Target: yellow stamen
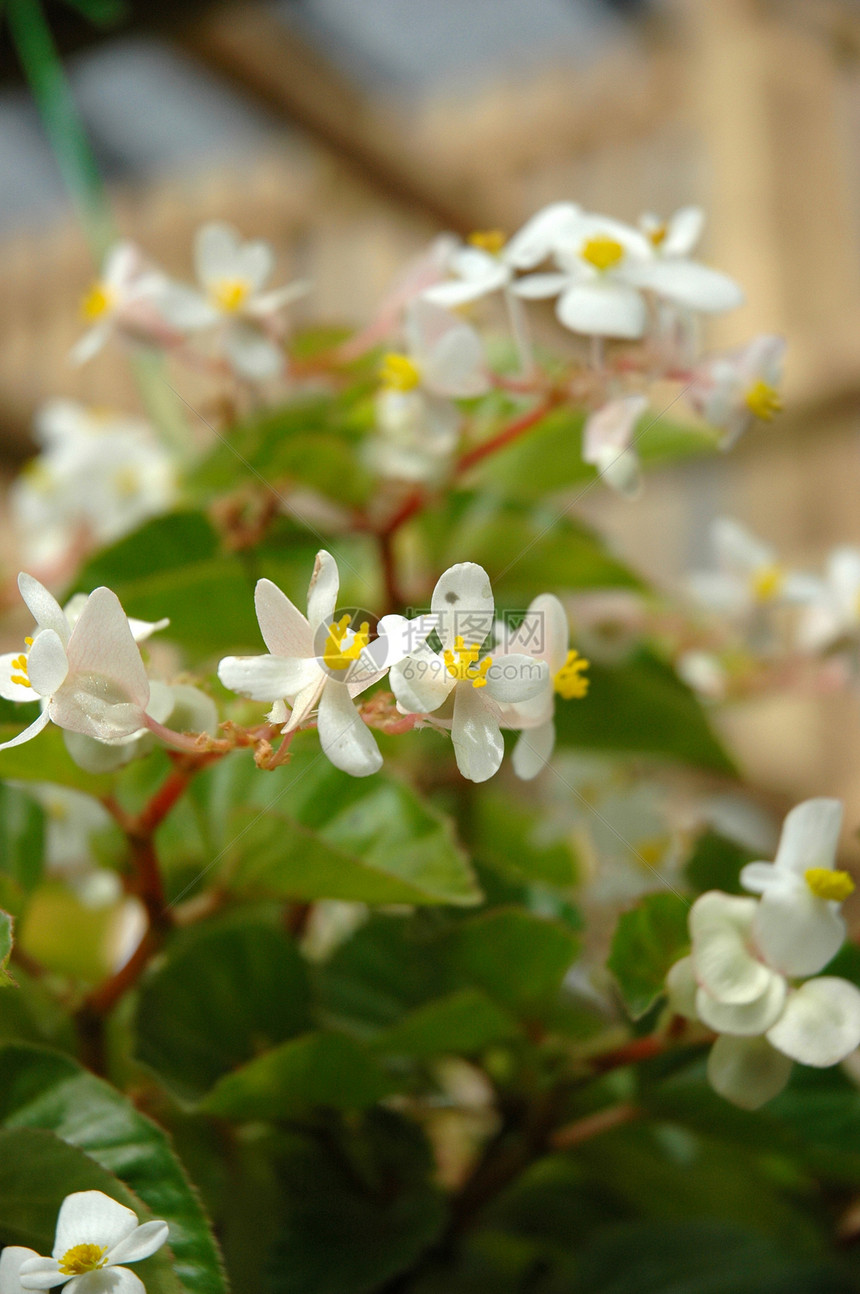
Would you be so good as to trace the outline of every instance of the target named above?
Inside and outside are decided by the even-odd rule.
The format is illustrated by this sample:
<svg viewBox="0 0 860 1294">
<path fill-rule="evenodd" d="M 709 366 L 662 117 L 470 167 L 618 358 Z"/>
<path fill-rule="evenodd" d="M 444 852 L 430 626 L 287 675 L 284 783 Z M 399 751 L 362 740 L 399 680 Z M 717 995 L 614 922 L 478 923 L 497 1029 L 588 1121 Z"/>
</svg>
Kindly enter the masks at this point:
<svg viewBox="0 0 860 1294">
<path fill-rule="evenodd" d="M 26 646 L 32 646 L 34 640 L 32 636 L 28 636 L 24 639 Z"/>
<path fill-rule="evenodd" d="M 665 240 L 669 229 L 665 223 L 661 223 L 656 225 L 647 231 L 647 236 L 655 248 L 659 248 Z"/>
<path fill-rule="evenodd" d="M 568 653 L 565 663 L 556 673 L 553 680 L 553 690 L 566 700 L 579 699 L 586 695 L 590 681 L 581 675 L 589 666 L 590 662 L 579 655 L 577 651 L 572 649 Z"/>
<path fill-rule="evenodd" d="M 754 416 L 765 421 L 771 421 L 776 413 L 780 412 L 783 407 L 781 399 L 777 390 L 762 380 L 758 380 L 745 394 L 744 399 L 745 403 Z"/>
<path fill-rule="evenodd" d="M 20 654 L 11 661 L 12 672 L 10 677 L 12 682 L 18 685 L 30 688 L 31 686 L 27 670 L 27 657 L 24 653 Z M 32 645 L 33 640 L 31 636 L 25 639 L 28 646 Z"/>
<path fill-rule="evenodd" d="M 350 626 L 350 616 L 345 613 L 338 622 L 334 622 L 330 625 L 323 653 L 323 662 L 327 668 L 338 671 L 347 670 L 353 661 L 357 660 L 363 649 L 367 647 L 369 639 L 369 623 L 364 621 L 361 625 L 359 631 L 355 633 L 349 646 L 343 648 L 343 643 Z"/>
<path fill-rule="evenodd" d="M 602 272 L 617 264 L 624 257 L 624 246 L 615 239 L 606 235 L 596 235 L 585 242 L 580 253 L 583 259 Z"/>
<path fill-rule="evenodd" d="M 855 890 L 855 884 L 850 875 L 845 871 L 822 868 L 810 868 L 805 871 L 804 876 L 809 888 L 816 897 L 827 900 L 842 902 Z"/>
<path fill-rule="evenodd" d="M 461 635 L 455 638 L 455 650 L 446 649 L 443 654 L 444 661 L 449 673 L 459 682 L 470 682 L 474 688 L 486 687 L 487 680 L 486 675 L 492 663 L 492 657 L 488 656 L 478 663 L 479 646 L 475 644 L 467 648 Z"/>
<path fill-rule="evenodd" d="M 59 1261 L 59 1272 L 65 1276 L 76 1276 L 100 1269 L 105 1266 L 108 1251 L 107 1247 L 94 1244 L 82 1243 L 69 1249 Z"/>
<path fill-rule="evenodd" d="M 210 286 L 209 291 L 210 298 L 217 307 L 225 312 L 232 313 L 238 312 L 246 302 L 251 290 L 251 286 L 246 280 L 238 279 L 223 279 L 217 281 Z"/>
<path fill-rule="evenodd" d="M 505 232 L 497 229 L 475 231 L 468 236 L 468 243 L 492 255 L 499 255 L 506 242 Z"/>
<path fill-rule="evenodd" d="M 81 303 L 81 314 L 86 321 L 93 322 L 100 318 L 111 309 L 115 302 L 116 295 L 113 289 L 101 282 L 95 282 L 84 296 Z"/>
<path fill-rule="evenodd" d="M 417 387 L 421 380 L 420 370 L 413 360 L 403 354 L 391 352 L 385 355 L 380 370 L 380 380 L 385 389 L 399 391 L 408 391 Z"/>
<path fill-rule="evenodd" d="M 669 836 L 657 836 L 638 842 L 635 847 L 635 855 L 637 860 L 641 862 L 648 868 L 656 868 L 667 853 L 670 843 Z"/>
<path fill-rule="evenodd" d="M 784 584 L 785 576 L 784 572 L 780 566 L 774 564 L 761 567 L 754 571 L 751 577 L 752 592 L 756 601 L 764 603 L 771 601 L 778 597 Z"/>
<path fill-rule="evenodd" d="M 114 485 L 118 495 L 122 498 L 131 498 L 139 492 L 141 483 L 140 474 L 132 467 L 126 467 L 117 471 L 114 476 Z"/>
</svg>

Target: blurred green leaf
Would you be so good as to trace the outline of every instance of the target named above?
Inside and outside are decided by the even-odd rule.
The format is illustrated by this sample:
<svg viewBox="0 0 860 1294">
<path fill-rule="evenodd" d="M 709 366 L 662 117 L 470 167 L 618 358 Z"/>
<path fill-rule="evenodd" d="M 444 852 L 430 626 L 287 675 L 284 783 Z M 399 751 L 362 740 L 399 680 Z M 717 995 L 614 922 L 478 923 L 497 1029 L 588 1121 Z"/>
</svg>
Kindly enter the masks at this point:
<svg viewBox="0 0 860 1294">
<path fill-rule="evenodd" d="M 483 989 L 492 999 L 518 1015 L 527 1017 L 543 1007 L 553 1004 L 561 989 L 563 979 L 578 955 L 580 946 L 578 937 L 559 922 L 545 919 L 515 908 L 506 908 L 484 913 L 458 923 L 448 937 L 452 964 L 464 978 Z"/>
<path fill-rule="evenodd" d="M 687 953 L 689 946 L 687 923 L 690 902 L 675 893 L 657 893 L 645 896 L 633 909 L 620 916 L 613 939 L 608 964 L 617 981 L 625 1006 L 633 1019 L 637 1020 L 648 1012 L 664 991 L 666 974 L 672 965 Z"/>
<path fill-rule="evenodd" d="M 35 1047 L 9 1045 L 0 1047 L 0 1123 L 7 1129 L 42 1129 L 41 1138 L 46 1146 L 59 1137 L 63 1152 L 74 1146 L 105 1173 L 112 1173 L 143 1202 L 151 1216 L 168 1221 L 173 1262 L 168 1264 L 190 1294 L 226 1294 L 219 1253 L 193 1188 L 172 1151 L 166 1134 L 118 1092 L 65 1056 Z M 10 1158 L 0 1152 L 0 1174 L 8 1171 L 15 1196 L 23 1195 L 24 1177 L 35 1164 L 26 1156 Z M 87 1188 L 73 1183 L 72 1174 L 51 1176 L 46 1167 L 45 1183 L 57 1181 L 58 1200 L 49 1195 L 51 1208 L 72 1190 Z M 50 1191 L 44 1190 L 34 1196 L 43 1202 Z M 54 1151 L 49 1151 L 46 1163 L 52 1164 Z M 97 1186 L 112 1195 L 110 1187 Z"/>
<path fill-rule="evenodd" d="M 314 1109 L 359 1110 L 375 1103 L 390 1092 L 391 1085 L 374 1061 L 355 1041 L 335 1033 L 309 1033 L 275 1047 L 221 1078 L 201 1104 L 201 1109 L 209 1113 L 241 1120 L 270 1120 L 299 1118 Z"/>
<path fill-rule="evenodd" d="M 14 985 L 15 981 L 7 970 L 13 947 L 13 918 L 7 913 L 0 910 L 0 988 Z"/>
<path fill-rule="evenodd" d="M 73 762 L 66 749 L 61 730 L 50 723 L 34 740 L 8 750 L 0 751 L 0 779 L 27 781 L 49 782 L 86 792 L 97 797 L 106 793 L 111 787 L 111 778 L 107 776 L 95 776 L 84 771 Z M 8 740 L 20 733 L 35 716 L 24 712 L 18 724 L 0 724 L 0 742 Z"/>
<path fill-rule="evenodd" d="M 78 1039 L 72 1022 L 65 1007 L 38 978 L 30 976 L 16 964 L 15 971 L 16 992 L 0 993 L 0 1044 L 10 1042 L 24 1042 L 56 1047 L 71 1053 L 77 1052 Z"/>
<path fill-rule="evenodd" d="M 520 1031 L 516 1021 L 480 990 L 466 988 L 417 1008 L 374 1039 L 374 1051 L 385 1056 L 419 1058 L 448 1054 L 474 1055 L 492 1043 L 508 1040 L 517 1037 Z"/>
<path fill-rule="evenodd" d="M 742 867 L 757 857 L 752 851 L 712 830 L 707 830 L 699 836 L 684 870 L 687 880 L 699 894 L 711 889 L 717 889 L 730 894 L 744 894 L 739 881 L 739 874 Z"/>
<path fill-rule="evenodd" d="M 407 1270 L 438 1237 L 447 1219 L 443 1193 L 432 1183 L 432 1159 L 422 1134 L 415 1124 L 385 1109 L 374 1109 L 354 1131 L 347 1144 L 325 1145 L 305 1136 L 284 1138 L 280 1170 L 285 1189 L 283 1221 L 268 1275 L 270 1294 L 358 1294 L 383 1288 L 394 1277 Z"/>
<path fill-rule="evenodd" d="M 329 898 L 372 903 L 396 903 L 472 905 L 481 898 L 467 860 L 455 839 L 452 824 L 405 785 L 381 772 L 368 779 L 350 778 L 316 753 L 294 757 L 288 768 L 283 789 L 262 813 L 249 809 L 237 811 L 229 832 L 236 839 L 228 854 L 227 872 L 231 888 L 245 896 L 305 899 Z"/>
<path fill-rule="evenodd" d="M 198 927 L 175 940 L 159 966 L 142 983 L 137 1008 L 137 1054 L 184 1099 L 196 1100 L 227 1072 L 309 1027 L 309 993 L 304 963 L 289 938 L 270 923 L 237 913 L 228 921 Z"/>
<path fill-rule="evenodd" d="M 44 862 L 45 816 L 41 807 L 34 799 L 19 788 L 0 783 L 0 869 L 14 880 L 25 894 L 31 892 L 41 879 Z"/>
<path fill-rule="evenodd" d="M 587 696 L 580 700 L 557 703 L 555 714 L 558 745 L 601 750 L 657 755 L 723 773 L 735 772 L 734 765 L 711 730 L 701 705 L 669 665 L 646 649 L 640 649 L 629 659 L 615 666 L 593 661 L 589 670 L 590 686 Z"/>
<path fill-rule="evenodd" d="M 570 888 L 576 884 L 578 877 L 578 861 L 569 841 L 565 839 L 542 839 L 542 825 L 532 806 L 518 801 L 511 795 L 488 789 L 474 800 L 472 825 L 473 848 L 482 861 L 517 879 L 543 882 L 562 888 Z"/>
</svg>

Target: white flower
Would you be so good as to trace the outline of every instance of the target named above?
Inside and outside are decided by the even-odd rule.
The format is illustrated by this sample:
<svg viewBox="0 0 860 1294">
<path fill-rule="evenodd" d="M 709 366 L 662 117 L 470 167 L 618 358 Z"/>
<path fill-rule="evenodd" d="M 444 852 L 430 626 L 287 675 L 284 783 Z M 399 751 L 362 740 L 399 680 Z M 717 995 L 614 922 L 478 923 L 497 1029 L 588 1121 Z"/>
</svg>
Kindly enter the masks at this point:
<svg viewBox="0 0 860 1294">
<path fill-rule="evenodd" d="M 74 627 L 51 594 L 34 578 L 22 572 L 17 580 L 21 594 L 38 625 L 27 652 L 0 656 L 0 696 L 13 701 L 43 700 L 44 707 L 39 717 L 23 732 L 1 746 L 3 750 L 33 739 L 50 721 L 67 730 L 84 733 L 105 742 L 123 741 L 146 725 L 146 708 L 150 698 L 149 682 L 127 618 L 115 594 L 103 586 L 90 594 Z"/>
<path fill-rule="evenodd" d="M 524 654 L 506 653 L 495 662 L 491 655 L 479 660 L 481 647 L 494 628 L 494 603 L 489 579 L 483 568 L 473 563 L 461 563 L 446 570 L 437 583 L 430 601 L 443 651 L 437 653 L 424 643 L 391 669 L 390 684 L 402 713 L 424 714 L 436 711 L 451 697 L 454 706 L 450 722 L 458 769 L 468 779 L 480 783 L 497 772 L 503 758 L 504 746 L 500 728 L 503 705 L 526 701 L 545 691 L 548 675 L 547 663 Z"/>
<path fill-rule="evenodd" d="M 274 257 L 271 247 L 265 241 L 243 241 L 237 231 L 227 224 L 213 222 L 203 226 L 197 233 L 194 249 L 195 270 L 203 292 L 168 282 L 159 298 L 159 307 L 168 321 L 179 330 L 186 332 L 222 324 L 221 342 L 229 360 L 239 375 L 253 379 L 262 379 L 279 373 L 284 367 L 283 349 L 277 342 L 278 333 L 274 318 L 283 307 L 309 291 L 309 283 L 297 282 L 267 292 L 261 291 L 273 270 Z"/>
<path fill-rule="evenodd" d="M 61 558 L 81 536 L 98 545 L 111 543 L 149 518 L 167 510 L 175 500 L 177 488 L 175 462 L 146 423 L 130 417 L 91 410 L 71 401 L 55 400 L 43 406 L 36 418 L 36 434 L 44 450 L 30 462 L 14 483 L 9 496 L 25 559 L 39 566 Z"/>
<path fill-rule="evenodd" d="M 818 594 L 804 610 L 797 632 L 797 640 L 803 650 L 815 652 L 825 649 L 845 637 L 856 636 L 860 627 L 860 549 L 842 545 L 828 554 L 825 576 Z"/>
<path fill-rule="evenodd" d="M 82 1191 L 67 1196 L 60 1208 L 52 1257 L 29 1257 L 20 1265 L 19 1280 L 24 1290 L 48 1289 L 65 1284 L 70 1294 L 144 1294 L 144 1283 L 121 1263 L 140 1261 L 154 1254 L 168 1239 L 168 1224 L 163 1221 L 152 1221 L 140 1224 L 134 1212 L 99 1191 Z"/>
<path fill-rule="evenodd" d="M 462 415 L 452 400 L 484 394 L 490 387 L 483 345 L 475 329 L 444 309 L 423 298 L 412 302 L 406 311 L 405 328 L 408 353 L 388 353 L 382 364 L 382 388 L 376 400 L 377 437 L 370 445 L 368 455 L 371 466 L 385 476 L 414 481 L 434 481 L 442 475 L 457 444 Z"/>
<path fill-rule="evenodd" d="M 676 671 L 684 683 L 701 696 L 709 700 L 723 700 L 728 691 L 729 675 L 717 655 L 703 650 L 691 649 L 681 654 L 676 663 Z"/>
<path fill-rule="evenodd" d="M 526 276 L 513 286 L 516 294 L 530 298 L 559 297 L 555 311 L 561 323 L 575 332 L 612 338 L 635 339 L 643 335 L 647 322 L 647 307 L 642 291 L 652 291 L 657 297 L 686 308 L 706 312 L 719 312 L 736 307 L 743 300 L 739 289 L 729 277 L 681 257 L 657 257 L 651 239 L 626 224 L 607 217 L 583 214 L 553 251 L 560 272 Z"/>
<path fill-rule="evenodd" d="M 744 346 L 706 360 L 698 368 L 685 392 L 692 405 L 712 426 L 722 429 L 721 448 L 730 449 L 755 420 L 769 422 L 783 408 L 779 394 L 785 346 L 785 339 L 774 335 L 760 335 Z"/>
<path fill-rule="evenodd" d="M 327 551 L 318 552 L 308 592 L 308 613 L 306 618 L 273 582 L 262 578 L 256 585 L 255 606 L 262 635 L 271 655 L 222 658 L 217 671 L 224 686 L 251 699 L 273 703 L 269 720 L 283 725 L 281 731 L 287 735 L 307 720 L 318 706 L 317 724 L 322 750 L 335 766 L 355 776 L 368 776 L 379 770 L 383 761 L 375 741 L 353 703 L 353 698 L 377 681 L 394 658 L 401 659 L 413 641 L 423 641 L 433 626 L 429 621 L 423 628 L 398 616 L 384 617 L 380 624 L 380 636 L 371 647 L 366 623 L 356 632 L 348 627 L 348 616 L 334 621 L 339 582 L 336 561 Z"/>
<path fill-rule="evenodd" d="M 842 806 L 838 800 L 822 798 L 802 802 L 786 816 L 774 863 L 754 862 L 743 867 L 740 880 L 746 889 L 762 895 L 755 917 L 754 932 L 755 942 L 770 965 L 790 976 L 815 975 L 836 955 L 845 938 L 845 924 L 839 906 L 855 888 L 849 873 L 834 869 L 842 819 Z"/>
<path fill-rule="evenodd" d="M 466 242 L 454 246 L 448 251 L 447 268 L 453 277 L 451 281 L 432 285 L 423 292 L 423 299 L 443 307 L 454 308 L 470 303 L 494 292 L 510 288 L 516 269 L 531 269 L 551 254 L 559 243 L 571 229 L 581 210 L 574 203 L 554 203 L 535 214 L 507 244 L 503 233 L 496 230 L 479 231 L 471 235 Z"/>
<path fill-rule="evenodd" d="M 786 602 L 790 603 L 807 601 L 818 593 L 819 582 L 811 577 L 787 571 L 778 561 L 774 550 L 756 538 L 735 520 L 722 517 L 714 522 L 711 529 L 711 540 L 715 551 L 717 570 L 709 572 L 696 572 L 690 578 L 690 588 L 695 597 L 712 610 L 733 616 L 743 616 L 757 609 Z"/>
<path fill-rule="evenodd" d="M 23 1289 L 19 1277 L 20 1269 L 24 1261 L 39 1257 L 34 1250 L 19 1246 L 5 1246 L 0 1254 L 0 1294 L 23 1294 Z"/>
<path fill-rule="evenodd" d="M 493 652 L 493 658 L 502 664 L 513 653 L 520 653 L 547 664 L 547 672 L 543 685 L 531 699 L 501 707 L 504 726 L 523 730 L 515 745 L 512 760 L 515 773 L 526 781 L 536 776 L 548 762 L 555 744 L 554 707 L 556 694 L 566 699 L 581 698 L 587 693 L 588 680 L 582 676 L 589 663 L 570 647 L 567 616 L 561 603 L 553 594 L 542 594 L 532 601 L 521 624 L 501 645 L 501 650 Z"/>
<path fill-rule="evenodd" d="M 617 492 L 628 498 L 634 498 L 641 491 L 641 476 L 638 456 L 633 446 L 635 427 L 649 404 L 645 396 L 632 395 L 610 401 L 588 417 L 583 432 L 583 460 L 595 466 L 604 482 Z"/>
<path fill-rule="evenodd" d="M 643 214 L 638 221 L 641 232 L 649 239 L 657 256 L 667 258 L 687 257 L 695 248 L 699 241 L 704 223 L 704 214 L 701 208 L 694 206 L 686 206 L 679 209 L 666 221 L 661 221 L 659 217 L 650 212 Z"/>
<path fill-rule="evenodd" d="M 666 978 L 670 1004 L 677 1013 L 702 1022 L 720 1035 L 709 1056 L 708 1077 L 716 1092 L 744 1108 L 755 1109 L 779 1093 L 788 1081 L 792 1061 L 823 1068 L 840 1062 L 860 1044 L 860 992 L 852 983 L 833 977 L 819 977 L 793 987 L 784 975 L 767 963 L 758 940 L 757 920 L 760 904 L 755 900 L 735 897 L 713 891 L 701 896 L 692 906 L 689 919 L 692 953 L 674 965 Z"/>
<path fill-rule="evenodd" d="M 157 329 L 158 320 L 153 304 L 166 281 L 163 275 L 149 267 L 139 249 L 131 243 L 123 241 L 112 247 L 106 255 L 100 277 L 90 288 L 84 297 L 81 306 L 81 314 L 91 326 L 76 344 L 71 353 L 72 362 L 80 365 L 93 357 L 105 344 L 116 330 L 146 336 Z"/>
</svg>

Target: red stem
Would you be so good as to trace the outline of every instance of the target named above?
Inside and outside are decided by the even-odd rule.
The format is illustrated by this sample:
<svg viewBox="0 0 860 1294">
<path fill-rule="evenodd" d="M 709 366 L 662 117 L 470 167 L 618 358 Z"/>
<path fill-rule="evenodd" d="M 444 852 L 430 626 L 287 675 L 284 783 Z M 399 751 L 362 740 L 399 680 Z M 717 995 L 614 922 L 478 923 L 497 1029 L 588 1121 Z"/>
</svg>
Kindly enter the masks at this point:
<svg viewBox="0 0 860 1294">
<path fill-rule="evenodd" d="M 506 426 L 494 436 L 465 452 L 458 461 L 454 472 L 458 475 L 468 470 L 477 463 L 508 445 L 543 419 L 561 400 L 561 393 L 551 393 L 544 401 Z"/>
</svg>

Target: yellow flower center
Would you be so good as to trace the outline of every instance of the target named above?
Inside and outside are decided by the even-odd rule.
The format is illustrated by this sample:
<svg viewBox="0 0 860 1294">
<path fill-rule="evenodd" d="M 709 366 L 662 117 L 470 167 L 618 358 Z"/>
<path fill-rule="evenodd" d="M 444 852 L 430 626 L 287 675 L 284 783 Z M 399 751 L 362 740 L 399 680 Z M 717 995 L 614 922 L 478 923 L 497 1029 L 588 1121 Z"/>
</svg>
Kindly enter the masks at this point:
<svg viewBox="0 0 860 1294">
<path fill-rule="evenodd" d="M 105 315 L 115 303 L 116 295 L 113 289 L 101 282 L 95 282 L 84 296 L 81 302 L 81 314 L 86 321 L 93 322 Z"/>
<path fill-rule="evenodd" d="M 596 235 L 585 242 L 581 250 L 581 257 L 599 271 L 605 271 L 620 262 L 624 255 L 624 248 L 622 244 L 612 237 L 605 235 Z"/>
<path fill-rule="evenodd" d="M 59 1272 L 65 1276 L 76 1276 L 100 1269 L 105 1266 L 108 1249 L 104 1246 L 86 1243 L 82 1243 L 69 1249 L 59 1261 Z"/>
<path fill-rule="evenodd" d="M 855 885 L 850 875 L 845 871 L 822 868 L 810 868 L 805 871 L 804 878 L 809 888 L 816 897 L 827 900 L 842 902 L 854 891 Z"/>
<path fill-rule="evenodd" d="M 558 670 L 553 679 L 553 690 L 566 700 L 579 699 L 585 696 L 589 685 L 589 680 L 582 676 L 584 672 L 589 666 L 590 662 L 579 655 L 577 651 L 572 649 L 568 653 L 564 665 Z"/>
<path fill-rule="evenodd" d="M 744 402 L 755 417 L 765 421 L 771 421 L 776 413 L 780 412 L 783 407 L 781 399 L 777 390 L 762 380 L 759 380 L 745 392 Z"/>
<path fill-rule="evenodd" d="M 354 635 L 349 645 L 344 647 L 344 640 L 349 630 L 350 618 L 348 614 L 344 614 L 338 622 L 334 622 L 330 625 L 323 653 L 323 662 L 327 668 L 337 671 L 347 670 L 352 662 L 358 659 L 363 649 L 369 644 L 369 624 L 365 621 Z"/>
<path fill-rule="evenodd" d="M 665 223 L 661 223 L 654 226 L 647 231 L 647 236 L 655 248 L 659 248 L 665 240 L 669 229 Z"/>
<path fill-rule="evenodd" d="M 669 837 L 665 835 L 645 839 L 638 842 L 635 848 L 635 858 L 648 868 L 656 868 L 664 858 L 671 842 Z"/>
<path fill-rule="evenodd" d="M 751 576 L 751 585 L 754 598 L 759 602 L 764 603 L 771 601 L 777 598 L 781 591 L 785 580 L 785 574 L 781 567 L 775 563 L 758 568 Z"/>
<path fill-rule="evenodd" d="M 114 475 L 114 486 L 118 495 L 122 498 L 128 499 L 136 495 L 140 491 L 141 481 L 139 472 L 134 467 L 126 467 L 117 471 Z"/>
<path fill-rule="evenodd" d="M 27 687 L 31 687 L 27 671 L 27 656 L 22 653 L 11 661 L 13 672 L 11 675 L 11 681 L 16 684 Z M 28 647 L 32 646 L 33 641 L 33 637 L 26 637 L 25 642 Z"/>
<path fill-rule="evenodd" d="M 385 355 L 379 372 L 381 383 L 385 389 L 405 392 L 413 389 L 420 385 L 421 377 L 420 371 L 416 363 L 406 355 L 392 352 Z"/>
<path fill-rule="evenodd" d="M 211 285 L 209 290 L 210 298 L 217 307 L 225 312 L 232 313 L 238 312 L 246 302 L 251 290 L 251 286 L 246 280 L 238 279 L 221 279 Z"/>
<path fill-rule="evenodd" d="M 476 644 L 467 648 L 461 635 L 455 638 L 455 650 L 445 649 L 444 654 L 444 661 L 448 671 L 458 682 L 470 682 L 474 688 L 484 687 L 487 682 L 486 674 L 492 664 L 492 657 L 488 656 L 478 663 L 479 646 Z"/>
<path fill-rule="evenodd" d="M 492 255 L 498 255 L 507 241 L 504 232 L 497 229 L 475 231 L 468 236 L 468 243 L 475 247 Z"/>
</svg>

